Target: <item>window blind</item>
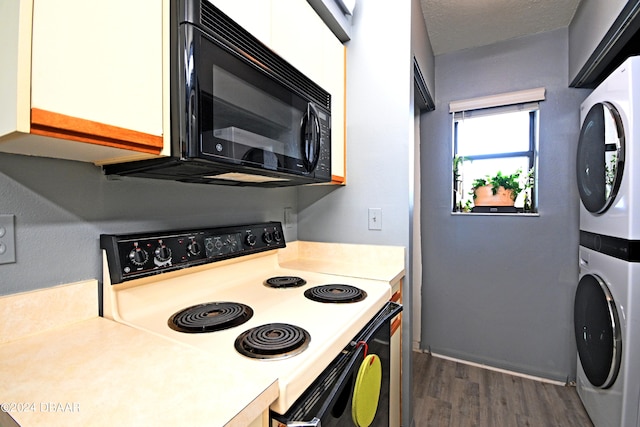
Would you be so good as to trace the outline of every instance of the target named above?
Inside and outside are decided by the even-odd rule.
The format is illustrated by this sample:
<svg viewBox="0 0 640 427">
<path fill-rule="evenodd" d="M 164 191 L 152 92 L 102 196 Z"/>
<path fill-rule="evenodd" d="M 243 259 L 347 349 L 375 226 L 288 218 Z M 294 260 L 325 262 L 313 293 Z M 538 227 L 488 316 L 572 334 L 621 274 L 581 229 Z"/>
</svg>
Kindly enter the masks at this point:
<svg viewBox="0 0 640 427">
<path fill-rule="evenodd" d="M 541 101 L 545 99 L 545 88 L 539 88 L 529 89 L 520 91 L 510 92 L 450 102 L 450 113 L 467 112 L 471 110 L 479 110 L 488 108 L 509 106 L 519 104 L 526 104 Z"/>
<path fill-rule="evenodd" d="M 479 109 L 458 111 L 453 113 L 454 120 L 458 121 L 466 119 L 476 118 L 486 116 L 523 111 L 535 111 L 539 109 L 539 102 L 530 102 L 529 103 L 509 105 L 496 107 L 491 107 Z"/>
</svg>

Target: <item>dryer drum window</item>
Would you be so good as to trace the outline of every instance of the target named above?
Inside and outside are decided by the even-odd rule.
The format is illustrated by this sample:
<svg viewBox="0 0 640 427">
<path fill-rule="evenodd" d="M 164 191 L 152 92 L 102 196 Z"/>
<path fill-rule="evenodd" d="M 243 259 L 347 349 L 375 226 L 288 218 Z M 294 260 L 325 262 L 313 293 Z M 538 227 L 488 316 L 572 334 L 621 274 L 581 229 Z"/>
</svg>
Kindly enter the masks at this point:
<svg viewBox="0 0 640 427">
<path fill-rule="evenodd" d="M 612 295 L 603 280 L 595 275 L 585 275 L 580 279 L 575 296 L 574 313 L 574 322 L 576 342 L 579 356 L 579 360 L 588 379 L 595 387 L 608 388 L 612 386 L 616 379 L 620 367 L 622 350 L 621 331 L 618 313 Z"/>
<path fill-rule="evenodd" d="M 623 124 L 620 115 L 614 106 L 606 101 L 594 105 L 589 111 L 583 122 L 579 138 L 577 154 L 577 179 L 580 196 L 583 204 L 588 211 L 595 214 L 604 213 L 611 205 L 615 199 L 621 183 L 624 166 L 625 140 Z"/>
</svg>

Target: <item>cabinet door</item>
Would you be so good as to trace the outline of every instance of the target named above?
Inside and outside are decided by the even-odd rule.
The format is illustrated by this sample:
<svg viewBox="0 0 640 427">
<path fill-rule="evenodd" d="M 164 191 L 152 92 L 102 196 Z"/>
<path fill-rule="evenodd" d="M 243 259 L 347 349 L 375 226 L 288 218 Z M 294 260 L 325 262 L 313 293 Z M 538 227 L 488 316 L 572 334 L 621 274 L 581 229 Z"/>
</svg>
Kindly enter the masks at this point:
<svg viewBox="0 0 640 427">
<path fill-rule="evenodd" d="M 33 11 L 32 68 L 32 95 L 31 99 L 32 133 L 36 133 L 39 128 L 61 130 L 59 137 L 72 139 L 75 133 L 88 136 L 88 141 L 101 145 L 113 146 L 158 154 L 163 146 L 163 3 L 155 0 L 112 0 L 105 2 L 90 0 L 34 0 Z M 96 141 L 91 141 L 91 134 L 98 137 Z"/>
<path fill-rule="evenodd" d="M 346 178 L 346 88 L 346 49 L 337 38 L 331 34 L 323 39 L 323 62 L 324 88 L 332 95 L 332 103 L 331 107 L 332 119 L 332 182 L 344 185 Z"/>
<path fill-rule="evenodd" d="M 271 41 L 273 50 L 312 80 L 323 87 L 323 38 L 325 29 L 329 31 L 321 19 L 306 1 L 296 0 L 279 0 L 272 2 L 271 15 L 272 24 Z"/>
<path fill-rule="evenodd" d="M 9 136 L 17 132 L 29 132 L 30 112 L 30 89 L 31 83 L 30 79 L 31 61 L 32 3 L 28 1 L 2 1 L 0 5 L 0 50 L 0 98 L 0 137 Z"/>
<path fill-rule="evenodd" d="M 271 0 L 211 0 L 211 3 L 232 19 L 264 44 L 270 47 L 271 39 Z"/>
</svg>

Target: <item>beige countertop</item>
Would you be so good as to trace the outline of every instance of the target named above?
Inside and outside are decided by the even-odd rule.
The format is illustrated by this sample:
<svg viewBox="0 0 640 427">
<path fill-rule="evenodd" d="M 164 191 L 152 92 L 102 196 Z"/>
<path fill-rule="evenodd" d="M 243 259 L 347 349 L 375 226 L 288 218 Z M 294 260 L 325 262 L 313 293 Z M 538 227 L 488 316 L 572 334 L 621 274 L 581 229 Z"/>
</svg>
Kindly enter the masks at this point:
<svg viewBox="0 0 640 427">
<path fill-rule="evenodd" d="M 266 372 L 258 378 L 246 378 L 243 372 L 223 368 L 224 361 L 213 360 L 201 351 L 98 316 L 97 281 L 89 281 L 0 297 L 0 404 L 0 426 L 69 426 L 73 425 L 112 426 L 152 425 L 157 426 L 246 426 L 261 414 L 278 396 L 277 376 Z M 405 251 L 404 247 L 338 244 L 296 241 L 277 253 L 281 267 L 386 281 L 392 286 L 404 277 Z M 202 393 L 202 387 L 190 387 L 195 382 L 211 384 L 208 392 Z M 217 369 L 201 369 L 213 364 Z"/>
<path fill-rule="evenodd" d="M 26 331 L 23 337 L 14 336 L 4 327 L 13 323 L 0 317 L 0 331 L 3 342 L 0 346 L 0 392 L 1 399 L 0 425 L 41 426 L 204 426 L 246 426 L 263 412 L 278 397 L 277 378 L 267 372 L 261 377 L 246 378 L 243 373 L 218 368 L 225 362 L 212 360 L 200 351 L 97 316 L 97 299 L 93 317 L 87 317 L 82 308 L 65 306 L 66 320 L 44 332 Z M 40 314 L 33 317 L 46 317 L 47 313 L 56 312 L 55 305 L 46 304 L 59 299 L 60 294 L 87 294 L 87 289 L 97 296 L 96 282 L 85 282 L 0 298 L 0 315 L 9 313 L 10 307 L 31 309 L 40 305 Z M 203 393 L 202 383 L 210 384 L 209 390 Z M 214 369 L 201 369 L 209 365 L 219 365 Z"/>
<path fill-rule="evenodd" d="M 400 246 L 367 245 L 300 241 L 288 242 L 286 248 L 279 250 L 279 262 L 282 267 L 317 272 L 386 281 L 392 286 L 405 276 L 405 248 Z"/>
</svg>

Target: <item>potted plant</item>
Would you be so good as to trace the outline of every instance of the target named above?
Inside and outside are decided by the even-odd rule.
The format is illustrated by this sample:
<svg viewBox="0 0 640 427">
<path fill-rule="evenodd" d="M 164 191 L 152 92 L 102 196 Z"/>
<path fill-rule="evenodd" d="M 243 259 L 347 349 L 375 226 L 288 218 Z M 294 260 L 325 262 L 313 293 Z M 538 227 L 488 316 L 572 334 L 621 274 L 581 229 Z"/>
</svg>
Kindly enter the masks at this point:
<svg viewBox="0 0 640 427">
<path fill-rule="evenodd" d="M 463 162 L 465 158 L 461 156 L 455 155 L 453 159 L 453 211 L 463 211 L 462 200 L 462 181 L 460 169 Z"/>
<path fill-rule="evenodd" d="M 533 180 L 533 169 L 524 174 L 519 168 L 514 174 L 504 174 L 500 171 L 493 175 L 488 175 L 483 178 L 474 179 L 472 186 L 472 193 L 475 206 L 508 206 L 513 207 L 516 199 L 522 191 L 531 187 Z"/>
</svg>

